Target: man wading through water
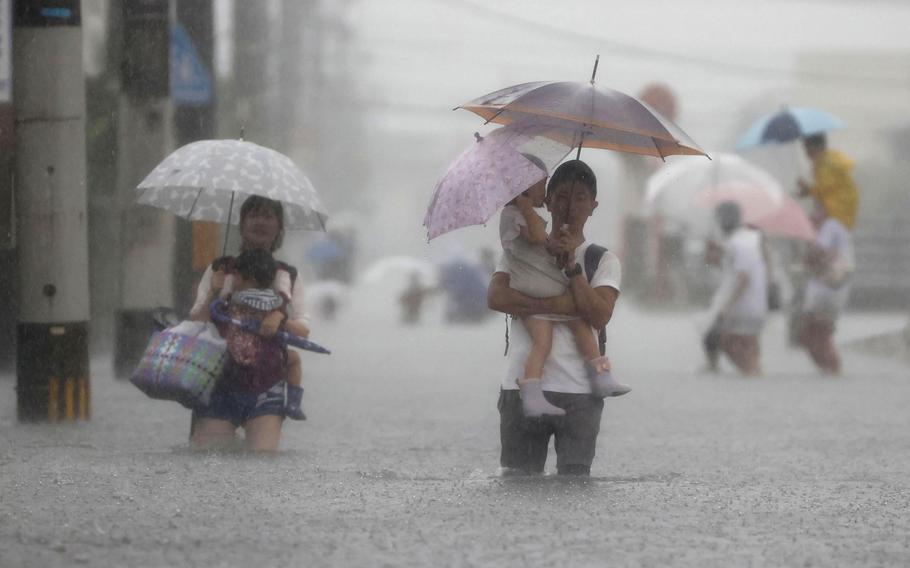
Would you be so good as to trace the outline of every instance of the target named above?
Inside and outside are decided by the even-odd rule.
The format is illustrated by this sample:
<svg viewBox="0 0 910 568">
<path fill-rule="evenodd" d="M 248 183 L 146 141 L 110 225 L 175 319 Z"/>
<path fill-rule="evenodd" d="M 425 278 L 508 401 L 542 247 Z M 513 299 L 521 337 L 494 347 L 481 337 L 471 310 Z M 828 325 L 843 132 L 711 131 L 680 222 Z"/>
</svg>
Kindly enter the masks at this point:
<svg viewBox="0 0 910 568">
<path fill-rule="evenodd" d="M 540 384 L 546 400 L 565 411 L 561 417 L 526 418 L 523 411 L 518 382 L 531 345 L 528 333 L 520 323 L 511 327 L 508 371 L 502 381 L 498 407 L 500 412 L 501 462 L 504 473 L 540 473 L 544 470 L 550 437 L 554 435 L 557 458 L 557 473 L 565 475 L 590 475 L 603 407 L 603 399 L 593 395 L 590 374 L 567 326 L 554 326 L 552 350 L 545 364 Z M 554 237 L 553 249 L 565 259 L 564 270 L 568 288 L 563 295 L 547 298 L 534 298 L 510 288 L 510 275 L 501 262 L 491 280 L 488 293 L 488 304 L 491 309 L 519 317 L 541 314 L 557 314 L 582 317 L 592 326 L 592 333 L 609 323 L 620 290 L 621 266 L 615 254 L 605 250 L 596 262 L 591 255 L 601 251 L 585 240 L 584 226 L 596 208 L 596 178 L 589 166 L 577 159 L 561 164 L 554 172 L 547 187 L 548 205 L 553 217 L 553 226 L 558 232 Z M 585 264 L 590 266 L 590 275 L 586 274 Z"/>
</svg>

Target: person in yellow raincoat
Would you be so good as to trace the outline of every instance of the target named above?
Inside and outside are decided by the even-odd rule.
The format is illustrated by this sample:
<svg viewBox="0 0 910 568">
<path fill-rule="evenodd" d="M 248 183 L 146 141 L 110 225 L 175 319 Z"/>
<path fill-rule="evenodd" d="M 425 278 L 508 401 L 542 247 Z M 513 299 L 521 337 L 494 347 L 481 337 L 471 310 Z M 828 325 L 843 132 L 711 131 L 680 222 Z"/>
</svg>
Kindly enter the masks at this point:
<svg viewBox="0 0 910 568">
<path fill-rule="evenodd" d="M 838 220 L 848 229 L 852 231 L 855 225 L 859 202 L 858 190 L 852 176 L 853 161 L 841 153 L 828 148 L 825 133 L 805 137 L 803 141 L 806 152 L 813 165 L 814 183 L 810 184 L 801 178 L 798 182 L 801 189 L 801 196 L 811 196 L 820 201 L 829 216 Z"/>
</svg>

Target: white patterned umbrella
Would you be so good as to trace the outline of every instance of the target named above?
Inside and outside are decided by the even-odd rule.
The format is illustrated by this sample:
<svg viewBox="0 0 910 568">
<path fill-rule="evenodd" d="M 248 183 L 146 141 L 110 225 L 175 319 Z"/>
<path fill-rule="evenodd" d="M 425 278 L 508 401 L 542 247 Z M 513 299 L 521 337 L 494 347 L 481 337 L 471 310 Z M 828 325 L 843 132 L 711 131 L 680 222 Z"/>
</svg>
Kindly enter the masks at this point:
<svg viewBox="0 0 910 568">
<path fill-rule="evenodd" d="M 310 180 L 286 155 L 244 140 L 204 140 L 188 144 L 176 150 L 164 159 L 137 187 L 138 195 L 137 203 L 155 206 L 190 220 L 203 220 L 239 224 L 239 207 L 248 196 L 257 195 L 281 202 L 284 209 L 284 227 L 289 230 L 298 229 L 325 230 L 327 215 Z"/>
</svg>

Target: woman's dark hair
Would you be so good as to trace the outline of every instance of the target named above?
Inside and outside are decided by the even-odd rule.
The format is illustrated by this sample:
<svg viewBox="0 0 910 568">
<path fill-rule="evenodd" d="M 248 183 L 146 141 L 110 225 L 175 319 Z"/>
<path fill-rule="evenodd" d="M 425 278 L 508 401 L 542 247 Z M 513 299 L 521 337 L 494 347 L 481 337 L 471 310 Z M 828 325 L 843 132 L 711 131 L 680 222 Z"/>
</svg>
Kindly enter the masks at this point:
<svg viewBox="0 0 910 568">
<path fill-rule="evenodd" d="M 253 280 L 256 284 L 257 288 L 267 288 L 271 286 L 275 278 L 277 268 L 271 253 L 260 249 L 252 249 L 244 251 L 237 257 L 233 268 L 245 279 Z"/>
<path fill-rule="evenodd" d="M 242 229 L 243 222 L 247 215 L 254 211 L 263 210 L 270 210 L 275 214 L 279 222 L 279 233 L 272 245 L 271 253 L 280 248 L 283 241 L 284 229 L 283 223 L 284 219 L 283 210 L 283 206 L 281 202 L 257 195 L 252 195 L 245 200 L 240 209 L 240 224 Z"/>
<path fill-rule="evenodd" d="M 580 160 L 569 160 L 558 166 L 551 176 L 547 188 L 547 197 L 550 198 L 555 189 L 564 183 L 568 182 L 571 183 L 576 182 L 582 184 L 590 190 L 593 198 L 596 198 L 597 192 L 597 188 L 596 177 L 593 171 L 587 164 Z"/>
</svg>

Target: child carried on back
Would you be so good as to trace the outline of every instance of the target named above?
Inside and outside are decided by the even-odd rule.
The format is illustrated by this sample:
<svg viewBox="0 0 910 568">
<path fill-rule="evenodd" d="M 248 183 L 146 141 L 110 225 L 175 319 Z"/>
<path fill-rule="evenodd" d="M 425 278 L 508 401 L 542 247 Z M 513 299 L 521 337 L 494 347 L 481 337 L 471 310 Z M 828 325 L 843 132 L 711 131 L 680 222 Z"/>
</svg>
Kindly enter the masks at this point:
<svg viewBox="0 0 910 568">
<path fill-rule="evenodd" d="M 255 392 L 263 392 L 284 378 L 287 382 L 285 416 L 297 420 L 304 420 L 305 416 L 302 410 L 301 364 L 299 354 L 289 348 L 275 335 L 266 336 L 236 325 L 222 325 L 220 329 L 227 343 L 230 359 L 225 379 L 242 383 Z M 228 313 L 233 320 L 259 322 L 260 327 L 277 330 L 287 323 L 287 305 L 290 300 L 291 278 L 286 270 L 280 270 L 271 254 L 262 250 L 248 250 L 241 253 L 234 261 L 231 273 L 226 282 L 224 296 L 228 303 Z"/>
</svg>

